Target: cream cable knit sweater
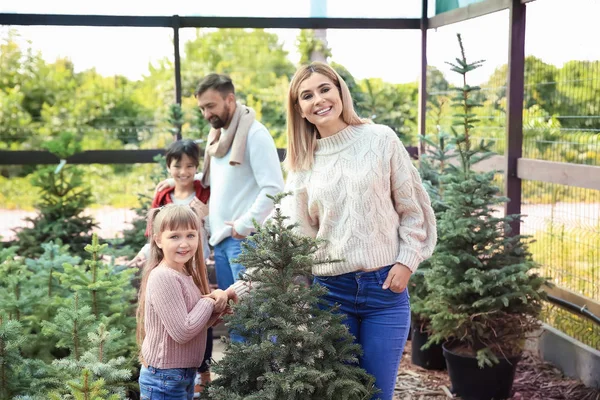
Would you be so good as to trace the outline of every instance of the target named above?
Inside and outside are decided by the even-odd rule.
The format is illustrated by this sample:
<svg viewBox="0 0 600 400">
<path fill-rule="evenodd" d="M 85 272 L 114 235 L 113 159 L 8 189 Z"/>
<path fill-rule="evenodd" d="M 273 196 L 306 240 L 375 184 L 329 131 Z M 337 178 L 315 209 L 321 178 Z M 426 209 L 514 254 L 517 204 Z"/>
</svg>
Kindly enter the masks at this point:
<svg viewBox="0 0 600 400">
<path fill-rule="evenodd" d="M 333 276 L 356 271 L 360 269 L 375 269 L 398 262 L 415 271 L 420 263 L 431 255 L 437 241 L 435 216 L 417 170 L 413 165 L 408 153 L 396 135 L 389 127 L 373 123 L 348 127 L 333 136 L 318 140 L 312 171 L 289 173 L 285 190 L 294 194 L 285 198 L 282 207 L 283 213 L 299 224 L 303 234 L 326 240 L 315 256 L 319 259 L 342 259 L 342 262 L 321 264 L 314 267 L 313 274 L 323 276 Z"/>
</svg>

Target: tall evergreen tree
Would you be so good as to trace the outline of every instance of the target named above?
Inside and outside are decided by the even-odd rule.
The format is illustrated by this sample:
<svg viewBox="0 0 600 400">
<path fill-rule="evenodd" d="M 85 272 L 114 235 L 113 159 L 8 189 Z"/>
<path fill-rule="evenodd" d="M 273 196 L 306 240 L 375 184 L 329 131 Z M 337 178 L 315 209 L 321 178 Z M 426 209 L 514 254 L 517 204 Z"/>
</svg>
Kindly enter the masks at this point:
<svg viewBox="0 0 600 400">
<path fill-rule="evenodd" d="M 32 225 L 22 229 L 17 232 L 19 255 L 25 257 L 35 257 L 41 255 L 43 251 L 41 244 L 59 239 L 66 244 L 78 255 L 83 255 L 85 243 L 89 242 L 92 229 L 97 226 L 92 217 L 83 214 L 85 208 L 92 203 L 92 196 L 89 188 L 83 184 L 83 171 L 79 168 L 68 164 L 60 167 L 43 167 L 38 170 L 33 179 L 33 183 L 41 192 L 40 198 L 36 206 L 40 212 L 36 217 L 24 219 Z M 66 159 L 70 155 L 81 151 L 81 146 L 72 133 L 63 133 L 56 139 L 48 142 L 45 146 L 48 150 L 62 159 Z"/>
<path fill-rule="evenodd" d="M 472 131 L 478 121 L 473 110 L 481 105 L 471 96 L 480 89 L 467 84 L 467 74 L 481 65 L 482 61 L 468 62 L 459 34 L 461 57 L 451 64 L 452 70 L 462 75 L 464 87 L 458 88 L 452 104 L 457 110 L 453 124 L 453 141 L 458 154 L 459 164 L 455 172 L 441 177 L 444 189 L 443 198 L 448 208 L 440 215 L 438 223 L 438 244 L 430 262 L 431 268 L 424 276 L 431 292 L 427 297 L 425 307 L 430 318 L 433 334 L 430 338 L 430 342 L 453 338 L 458 339 L 466 352 L 477 356 L 480 367 L 498 362 L 498 356 L 510 356 L 519 354 L 526 334 L 538 326 L 537 318 L 544 296 L 542 286 L 546 280 L 534 273 L 536 265 L 532 260 L 526 236 L 511 235 L 509 222 L 519 219 L 519 215 L 498 216 L 496 209 L 504 205 L 509 199 L 500 195 L 500 190 L 493 182 L 495 172 L 478 173 L 472 170 L 473 164 L 490 156 L 489 145 L 482 142 L 477 144 L 472 141 Z"/>
<path fill-rule="evenodd" d="M 253 287 L 249 294 L 235 307 L 233 315 L 227 317 L 228 325 L 247 340 L 242 343 L 229 343 L 225 356 L 213 369 L 219 376 L 209 390 L 210 398 L 219 400 L 332 399 L 370 399 L 374 391 L 374 381 L 367 373 L 356 365 L 361 348 L 353 343 L 353 339 L 346 326 L 342 324 L 343 316 L 326 306 L 319 298 L 327 291 L 319 285 L 308 286 L 295 284 L 295 278 L 299 276 L 310 277 L 312 266 L 325 260 L 316 261 L 314 255 L 319 242 L 314 239 L 301 236 L 295 232 L 296 225 L 290 225 L 282 214 L 279 204 L 283 194 L 273 197 L 276 205 L 274 218 L 261 227 L 256 224 L 257 234 L 249 238 L 251 244 L 246 244 L 238 262 L 248 267 L 248 275 Z"/>
</svg>

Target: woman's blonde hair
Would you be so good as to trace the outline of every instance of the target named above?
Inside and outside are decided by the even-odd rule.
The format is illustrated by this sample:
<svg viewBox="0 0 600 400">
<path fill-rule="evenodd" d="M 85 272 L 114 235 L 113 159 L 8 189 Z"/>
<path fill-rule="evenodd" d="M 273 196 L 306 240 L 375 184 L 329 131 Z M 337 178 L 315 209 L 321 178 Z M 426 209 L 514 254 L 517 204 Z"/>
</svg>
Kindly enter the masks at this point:
<svg viewBox="0 0 600 400">
<path fill-rule="evenodd" d="M 198 232 L 198 246 L 195 254 L 189 261 L 185 263 L 185 271 L 192 277 L 194 282 L 202 295 L 206 295 L 210 293 L 206 267 L 201 242 L 201 221 L 194 209 L 186 205 L 178 205 L 170 204 L 165 206 L 149 210 L 147 219 L 148 229 L 150 233 L 150 254 L 144 266 L 138 298 L 136 339 L 140 350 L 141 348 L 145 335 L 144 319 L 145 315 L 145 302 L 147 283 L 150 274 L 162 261 L 164 257 L 163 251 L 157 246 L 155 238 L 163 232 L 167 230 L 194 230 Z M 140 352 L 140 360 L 143 362 Z"/>
<path fill-rule="evenodd" d="M 343 107 L 341 116 L 344 122 L 350 125 L 360 125 L 368 122 L 368 120 L 362 119 L 355 113 L 351 94 L 346 83 L 334 69 L 325 63 L 315 61 L 298 69 L 291 81 L 288 94 L 287 109 L 287 135 L 288 145 L 285 163 L 286 168 L 291 171 L 308 170 L 312 168 L 317 139 L 317 127 L 301 116 L 298 103 L 299 90 L 301 83 L 315 73 L 323 75 L 330 79 L 338 89 Z"/>
</svg>

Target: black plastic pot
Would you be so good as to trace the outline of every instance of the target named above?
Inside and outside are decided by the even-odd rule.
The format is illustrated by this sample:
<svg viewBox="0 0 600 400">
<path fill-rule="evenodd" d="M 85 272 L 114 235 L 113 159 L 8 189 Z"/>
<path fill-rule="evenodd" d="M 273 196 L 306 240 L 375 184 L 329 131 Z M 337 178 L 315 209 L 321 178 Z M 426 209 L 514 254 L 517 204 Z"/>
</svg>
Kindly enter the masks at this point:
<svg viewBox="0 0 600 400">
<path fill-rule="evenodd" d="M 429 338 L 428 332 L 422 332 L 421 327 L 419 323 L 413 323 L 411 329 L 412 333 L 411 348 L 411 361 L 413 365 L 419 366 L 428 370 L 442 370 L 446 369 L 446 362 L 443 355 L 442 344 L 433 344 L 427 349 L 421 351 L 421 347 L 426 343 Z"/>
<path fill-rule="evenodd" d="M 492 367 L 479 368 L 476 357 L 454 353 L 452 350 L 452 344 L 446 343 L 443 346 L 443 353 L 447 363 L 448 371 L 452 385 L 452 392 L 459 396 L 464 400 L 499 400 L 506 399 L 510 397 L 517 364 L 520 360 L 521 356 L 510 357 L 509 359 L 500 358 L 500 362 Z"/>
</svg>

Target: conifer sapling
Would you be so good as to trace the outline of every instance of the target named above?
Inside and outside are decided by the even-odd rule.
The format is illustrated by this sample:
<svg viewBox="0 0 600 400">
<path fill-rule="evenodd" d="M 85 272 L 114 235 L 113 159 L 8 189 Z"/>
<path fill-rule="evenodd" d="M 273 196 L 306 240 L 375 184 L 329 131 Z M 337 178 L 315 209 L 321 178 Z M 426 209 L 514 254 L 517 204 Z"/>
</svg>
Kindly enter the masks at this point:
<svg viewBox="0 0 600 400">
<path fill-rule="evenodd" d="M 374 391 L 373 378 L 356 365 L 360 350 L 346 326 L 342 324 L 343 317 L 327 306 L 319 299 L 327 290 L 319 285 L 299 285 L 295 283 L 297 276 L 310 277 L 312 265 L 330 260 L 315 260 L 314 254 L 319 244 L 317 240 L 299 235 L 295 230 L 296 225 L 288 223 L 279 205 L 284 193 L 271 198 L 275 201 L 275 217 L 261 226 L 255 224 L 257 233 L 249 238 L 238 261 L 247 267 L 247 276 L 253 288 L 234 308 L 234 314 L 226 317 L 229 327 L 247 340 L 241 343 L 230 343 L 225 352 L 225 356 L 213 369 L 220 376 L 209 389 L 210 398 L 220 400 L 279 400 L 370 399 Z"/>
</svg>

